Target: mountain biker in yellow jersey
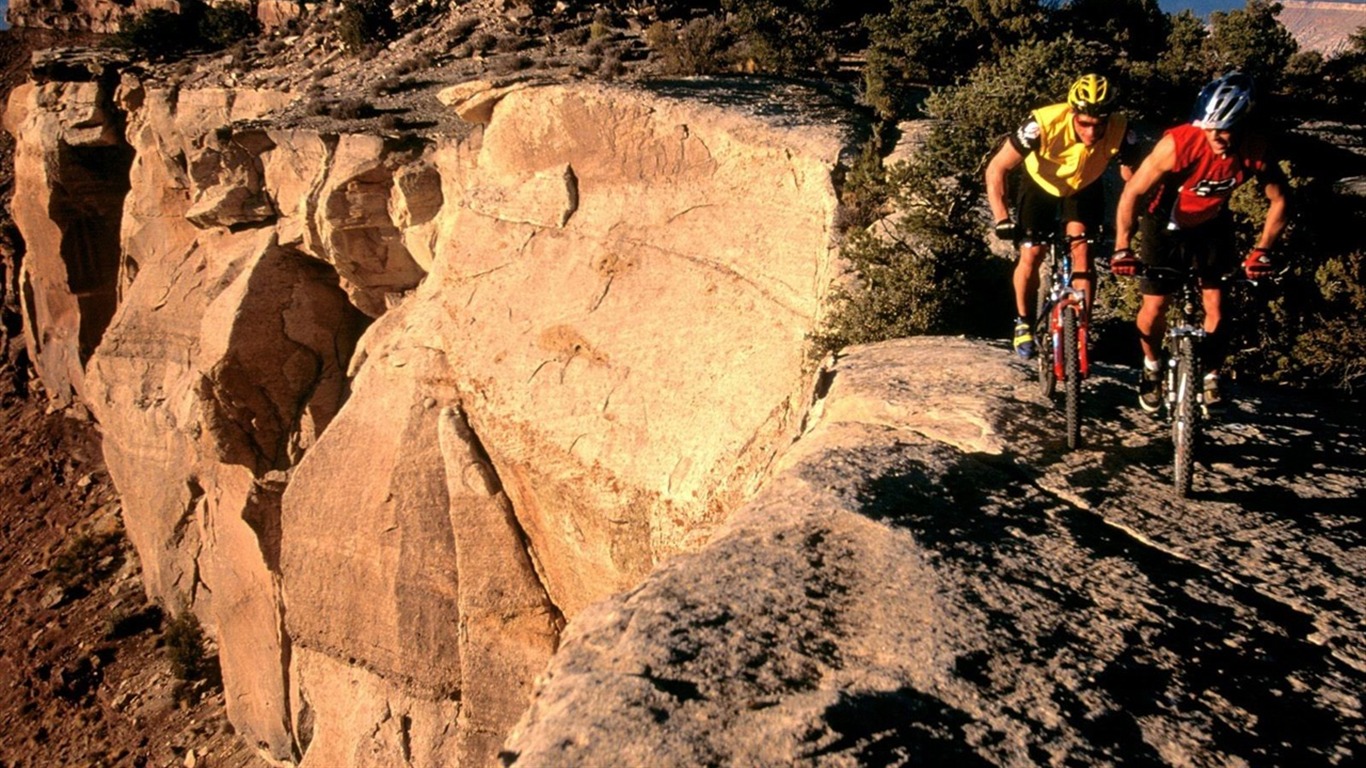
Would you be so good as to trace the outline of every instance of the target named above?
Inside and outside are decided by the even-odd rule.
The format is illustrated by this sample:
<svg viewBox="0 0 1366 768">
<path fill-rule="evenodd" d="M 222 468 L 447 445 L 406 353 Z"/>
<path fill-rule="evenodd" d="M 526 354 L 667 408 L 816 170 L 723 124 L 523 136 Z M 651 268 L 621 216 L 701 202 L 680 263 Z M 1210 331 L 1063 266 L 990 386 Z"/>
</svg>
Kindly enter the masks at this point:
<svg viewBox="0 0 1366 768">
<path fill-rule="evenodd" d="M 1103 185 L 1096 183 L 1114 157 L 1118 155 L 1125 180 L 1138 160 L 1137 141 L 1124 116 L 1115 114 L 1117 90 L 1105 77 L 1086 73 L 1071 85 L 1066 102 L 1036 109 L 996 152 L 985 169 L 986 190 L 997 237 L 1019 244 L 1019 257 L 1013 275 L 1016 310 L 1012 347 L 1023 359 L 1035 354 L 1033 309 L 1039 285 L 1039 266 L 1044 245 L 1054 239 L 1061 221 L 1069 238 L 1096 232 L 1105 215 Z M 1094 283 L 1085 239 L 1073 244 L 1075 287 L 1085 291 L 1087 312 Z M 1008 172 L 1023 164 L 1024 168 L 1016 206 L 1018 222 L 1011 220 L 1006 202 L 1006 180 Z"/>
<path fill-rule="evenodd" d="M 1219 375 L 1226 347 L 1220 278 L 1237 268 L 1232 219 L 1226 204 L 1236 188 L 1255 176 L 1270 204 L 1259 237 L 1241 266 L 1249 279 L 1269 277 L 1273 270 L 1273 246 L 1286 226 L 1288 184 L 1277 162 L 1269 154 L 1266 138 L 1245 128 L 1253 103 L 1253 82 L 1247 75 L 1234 71 L 1207 84 L 1197 99 L 1191 122 L 1168 130 L 1123 189 L 1118 205 L 1112 273 L 1133 276 L 1140 263 L 1129 248 L 1139 201 L 1152 192 L 1145 214 L 1139 220 L 1141 264 L 1182 268 L 1188 264 L 1173 263 L 1181 251 L 1200 277 L 1206 336 L 1200 356 L 1206 368 L 1203 386 L 1205 407 L 1222 405 Z M 1176 287 L 1170 280 L 1144 278 L 1141 284 L 1142 302 L 1136 321 L 1145 360 L 1139 387 L 1139 403 L 1143 410 L 1156 413 L 1163 401 L 1160 349 L 1166 332 L 1166 307 Z"/>
</svg>

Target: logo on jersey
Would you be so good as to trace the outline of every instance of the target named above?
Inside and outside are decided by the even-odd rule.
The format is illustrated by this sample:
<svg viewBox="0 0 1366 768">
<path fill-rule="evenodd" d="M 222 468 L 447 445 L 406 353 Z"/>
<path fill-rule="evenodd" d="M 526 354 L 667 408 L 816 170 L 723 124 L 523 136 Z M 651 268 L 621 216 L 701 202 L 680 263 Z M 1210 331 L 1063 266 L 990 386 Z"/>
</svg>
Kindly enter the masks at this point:
<svg viewBox="0 0 1366 768">
<path fill-rule="evenodd" d="M 1036 147 L 1039 141 L 1042 130 L 1040 124 L 1035 120 L 1030 120 L 1020 126 L 1017 132 L 1017 139 L 1022 146 L 1029 147 Z"/>
<path fill-rule="evenodd" d="M 1188 189 L 1194 194 L 1201 197 L 1211 197 L 1227 195 L 1237 186 L 1237 178 L 1227 178 L 1229 179 L 1217 180 L 1204 179 Z"/>
</svg>

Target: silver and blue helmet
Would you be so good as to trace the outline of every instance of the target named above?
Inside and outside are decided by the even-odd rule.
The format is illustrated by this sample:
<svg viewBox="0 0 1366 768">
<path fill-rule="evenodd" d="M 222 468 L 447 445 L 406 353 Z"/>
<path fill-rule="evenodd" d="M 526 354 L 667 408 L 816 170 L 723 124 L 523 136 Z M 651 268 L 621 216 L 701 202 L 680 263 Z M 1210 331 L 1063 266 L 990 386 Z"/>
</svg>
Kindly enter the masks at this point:
<svg viewBox="0 0 1366 768">
<path fill-rule="evenodd" d="M 1197 97 L 1192 115 L 1192 124 L 1203 129 L 1226 130 L 1232 129 L 1248 115 L 1253 107 L 1253 79 L 1242 72 L 1233 71 L 1207 84 Z"/>
</svg>

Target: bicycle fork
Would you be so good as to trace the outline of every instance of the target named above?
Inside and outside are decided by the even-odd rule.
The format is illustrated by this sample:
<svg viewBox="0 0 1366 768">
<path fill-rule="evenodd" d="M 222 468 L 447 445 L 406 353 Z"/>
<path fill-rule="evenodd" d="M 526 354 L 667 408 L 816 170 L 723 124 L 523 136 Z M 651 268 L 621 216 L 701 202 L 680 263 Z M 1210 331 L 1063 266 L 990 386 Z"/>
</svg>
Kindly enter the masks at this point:
<svg viewBox="0 0 1366 768">
<path fill-rule="evenodd" d="M 1085 321 L 1085 297 L 1083 292 L 1072 287 L 1065 291 L 1053 302 L 1049 314 L 1049 331 L 1054 352 L 1052 360 L 1055 378 L 1060 381 L 1065 380 L 1065 361 L 1062 352 L 1062 333 L 1063 329 L 1062 314 L 1064 307 L 1073 306 L 1077 321 L 1077 334 L 1078 356 L 1080 378 L 1085 379 L 1089 374 L 1088 325 Z"/>
<path fill-rule="evenodd" d="M 1181 326 L 1169 330 L 1168 335 L 1171 341 L 1172 349 L 1177 354 L 1169 354 L 1167 361 L 1165 399 L 1169 414 L 1174 412 L 1178 396 L 1177 376 L 1182 338 L 1192 338 L 1192 346 L 1198 345 L 1208 334 L 1203 328 L 1191 326 Z M 1203 401 L 1203 392 L 1198 392 L 1197 397 Z M 1198 385 L 1198 376 L 1192 382 L 1192 386 Z M 1191 360 L 1193 370 L 1194 368 L 1194 360 Z"/>
</svg>

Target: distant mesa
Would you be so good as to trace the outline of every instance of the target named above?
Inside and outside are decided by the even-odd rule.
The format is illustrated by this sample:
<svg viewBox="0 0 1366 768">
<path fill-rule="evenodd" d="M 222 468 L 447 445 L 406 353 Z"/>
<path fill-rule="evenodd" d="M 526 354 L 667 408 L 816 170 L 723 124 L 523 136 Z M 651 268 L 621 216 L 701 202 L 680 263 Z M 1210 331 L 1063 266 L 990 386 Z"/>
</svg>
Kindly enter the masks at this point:
<svg viewBox="0 0 1366 768">
<path fill-rule="evenodd" d="M 1279 19 L 1293 36 L 1301 50 L 1314 50 L 1328 57 L 1347 49 L 1349 37 L 1366 24 L 1366 2 L 1334 2 L 1314 0 L 1282 0 L 1283 9 L 1279 15 Z"/>
</svg>

